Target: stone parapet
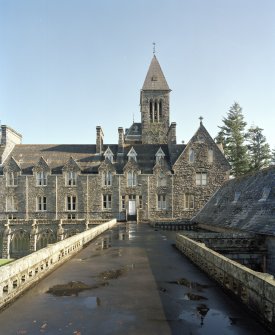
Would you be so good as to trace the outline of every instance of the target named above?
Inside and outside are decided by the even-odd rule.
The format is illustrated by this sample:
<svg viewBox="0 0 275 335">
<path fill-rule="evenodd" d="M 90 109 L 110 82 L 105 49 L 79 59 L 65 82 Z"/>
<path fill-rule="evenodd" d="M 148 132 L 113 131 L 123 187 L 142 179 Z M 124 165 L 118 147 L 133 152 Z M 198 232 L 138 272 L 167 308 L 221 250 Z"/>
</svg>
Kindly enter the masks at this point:
<svg viewBox="0 0 275 335">
<path fill-rule="evenodd" d="M 243 303 L 270 329 L 274 331 L 275 327 L 275 281 L 273 276 L 269 274 L 254 271 L 234 261 L 229 259 L 214 251 L 206 247 L 205 244 L 194 241 L 183 235 L 177 234 L 176 241 L 176 247 L 188 257 L 197 265 L 224 288 L 233 294 Z"/>
</svg>

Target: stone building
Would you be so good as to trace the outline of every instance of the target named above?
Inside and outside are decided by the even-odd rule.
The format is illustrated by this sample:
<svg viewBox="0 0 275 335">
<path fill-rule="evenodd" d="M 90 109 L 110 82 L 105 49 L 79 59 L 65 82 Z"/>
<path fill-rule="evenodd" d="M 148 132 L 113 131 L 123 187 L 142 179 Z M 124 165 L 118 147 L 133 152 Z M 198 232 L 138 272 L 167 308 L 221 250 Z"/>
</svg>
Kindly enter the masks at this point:
<svg viewBox="0 0 275 335">
<path fill-rule="evenodd" d="M 176 123 L 170 123 L 170 89 L 155 54 L 148 70 L 140 95 L 141 123 L 133 123 L 128 129 L 118 128 L 118 144 L 104 144 L 104 132 L 99 125 L 96 129 L 96 144 L 78 145 L 49 145 L 21 144 L 22 136 L 8 126 L 1 125 L 0 168 L 0 219 L 4 222 L 9 218 L 9 227 L 18 222 L 29 222 L 36 219 L 34 226 L 37 227 L 39 220 L 45 223 L 47 219 L 53 222 L 88 222 L 97 219 L 106 219 L 115 217 L 119 220 L 132 220 L 145 221 L 190 219 L 198 212 L 211 196 L 228 178 L 230 167 L 222 152 L 208 133 L 200 118 L 200 124 L 194 135 L 187 144 L 176 144 Z M 56 238 L 57 227 L 51 231 L 52 240 Z M 30 228 L 26 228 L 25 233 L 31 236 Z M 12 241 L 12 232 L 8 232 Z"/>
</svg>

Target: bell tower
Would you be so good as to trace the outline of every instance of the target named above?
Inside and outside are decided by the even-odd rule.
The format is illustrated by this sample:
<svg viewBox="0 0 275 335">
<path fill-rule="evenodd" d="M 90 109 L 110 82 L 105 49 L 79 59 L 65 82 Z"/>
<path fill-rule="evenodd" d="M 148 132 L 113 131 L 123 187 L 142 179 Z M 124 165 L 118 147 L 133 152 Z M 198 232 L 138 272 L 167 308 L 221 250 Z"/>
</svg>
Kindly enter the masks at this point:
<svg viewBox="0 0 275 335">
<path fill-rule="evenodd" d="M 169 99 L 170 89 L 167 83 L 159 63 L 154 53 L 153 58 L 149 67 L 140 95 L 141 120 L 142 124 L 142 144 L 165 144 L 169 141 L 167 137 L 169 128 Z"/>
</svg>

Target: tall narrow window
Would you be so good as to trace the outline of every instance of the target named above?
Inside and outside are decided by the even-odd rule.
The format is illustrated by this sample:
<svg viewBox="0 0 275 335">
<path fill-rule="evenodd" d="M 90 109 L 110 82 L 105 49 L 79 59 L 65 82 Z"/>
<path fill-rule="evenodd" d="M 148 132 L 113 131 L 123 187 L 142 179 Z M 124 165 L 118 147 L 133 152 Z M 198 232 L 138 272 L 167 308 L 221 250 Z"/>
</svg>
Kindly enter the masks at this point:
<svg viewBox="0 0 275 335">
<path fill-rule="evenodd" d="M 112 207 L 112 196 L 109 194 L 105 195 L 103 195 L 103 209 L 111 209 Z"/>
<path fill-rule="evenodd" d="M 139 195 L 139 209 L 142 209 L 143 207 L 143 202 L 142 195 Z"/>
<path fill-rule="evenodd" d="M 122 195 L 121 198 L 121 209 L 124 210 L 125 210 L 125 195 Z"/>
<path fill-rule="evenodd" d="M 76 172 L 72 171 L 68 171 L 70 172 L 67 172 L 67 186 L 76 186 L 76 178 L 77 176 Z"/>
<path fill-rule="evenodd" d="M 8 212 L 12 212 L 17 211 L 17 204 L 15 199 L 14 196 L 7 196 L 6 199 L 6 211 Z"/>
<path fill-rule="evenodd" d="M 237 201 L 238 201 L 241 194 L 241 192 L 235 192 L 234 197 L 234 199 L 232 203 L 237 203 Z"/>
<path fill-rule="evenodd" d="M 189 150 L 189 162 L 192 163 L 195 161 L 195 153 L 193 149 L 191 147 Z"/>
<path fill-rule="evenodd" d="M 127 183 L 128 187 L 132 187 L 136 186 L 137 182 L 137 176 L 136 172 L 132 170 L 133 171 L 128 171 L 127 176 Z"/>
<path fill-rule="evenodd" d="M 163 115 L 162 108 L 162 100 L 160 100 L 159 103 L 159 120 L 161 123 Z"/>
<path fill-rule="evenodd" d="M 166 195 L 162 195 L 164 194 L 156 196 L 158 197 L 158 210 L 165 210 L 166 208 Z"/>
<path fill-rule="evenodd" d="M 208 152 L 208 163 L 211 164 L 213 163 L 214 154 L 213 153 L 213 149 L 209 149 Z"/>
<path fill-rule="evenodd" d="M 203 186 L 207 185 L 207 173 L 205 172 L 198 172 L 200 173 L 196 173 L 196 185 L 199 186 Z"/>
<path fill-rule="evenodd" d="M 150 106 L 150 121 L 153 122 L 153 103 L 151 99 L 149 106 Z"/>
<path fill-rule="evenodd" d="M 36 207 L 37 211 L 46 211 L 47 209 L 47 200 L 45 196 L 38 196 L 36 200 Z"/>
<path fill-rule="evenodd" d="M 107 172 L 103 174 L 103 185 L 106 186 L 111 186 L 112 184 L 112 175 L 111 171 L 107 171 Z"/>
<path fill-rule="evenodd" d="M 37 172 L 36 177 L 36 185 L 39 186 L 46 186 L 47 184 L 47 176 L 45 172 L 41 171 L 42 172 Z"/>
<path fill-rule="evenodd" d="M 190 194 L 185 194 L 184 197 L 184 209 L 189 210 L 194 209 L 194 195 Z"/>
<path fill-rule="evenodd" d="M 76 211 L 76 196 L 67 196 L 67 200 L 66 209 L 68 211 Z"/>
<path fill-rule="evenodd" d="M 8 172 L 6 175 L 6 185 L 9 186 L 17 186 L 18 184 L 18 173 L 16 172 Z"/>
</svg>

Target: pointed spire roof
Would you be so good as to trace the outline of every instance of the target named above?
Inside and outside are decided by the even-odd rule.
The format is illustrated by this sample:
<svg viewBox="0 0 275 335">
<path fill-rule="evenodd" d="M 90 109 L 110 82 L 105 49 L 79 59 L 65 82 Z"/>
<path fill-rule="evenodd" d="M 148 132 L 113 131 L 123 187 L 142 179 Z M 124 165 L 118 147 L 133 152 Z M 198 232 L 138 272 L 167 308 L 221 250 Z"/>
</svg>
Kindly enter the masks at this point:
<svg viewBox="0 0 275 335">
<path fill-rule="evenodd" d="M 170 89 L 167 83 L 159 63 L 155 55 L 154 55 L 150 65 L 143 85 L 142 90 L 166 90 L 170 91 Z"/>
</svg>

